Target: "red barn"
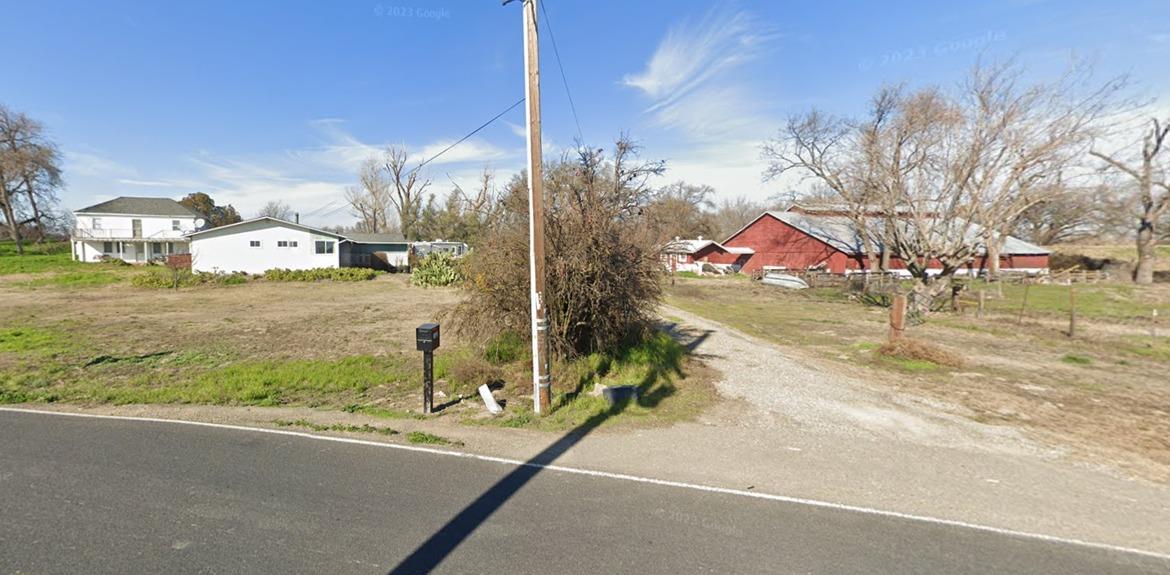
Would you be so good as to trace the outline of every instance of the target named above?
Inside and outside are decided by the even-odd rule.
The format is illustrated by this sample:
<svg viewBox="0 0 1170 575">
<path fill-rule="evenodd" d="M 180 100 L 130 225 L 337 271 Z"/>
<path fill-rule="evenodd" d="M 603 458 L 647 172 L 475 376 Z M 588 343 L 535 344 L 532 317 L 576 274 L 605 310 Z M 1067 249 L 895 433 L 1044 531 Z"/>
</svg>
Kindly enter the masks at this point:
<svg viewBox="0 0 1170 575">
<path fill-rule="evenodd" d="M 868 269 L 868 259 L 865 255 L 860 234 L 852 221 L 841 213 L 832 211 L 819 211 L 795 207 L 783 212 L 771 211 L 764 213 L 721 243 L 725 249 L 748 248 L 753 252 L 740 261 L 744 272 L 752 272 L 766 268 L 775 268 L 795 271 L 820 270 L 837 274 L 844 274 Z M 1009 235 L 1005 241 L 999 269 L 1041 274 L 1049 267 L 1049 251 Z M 976 273 L 985 268 L 984 256 L 979 256 L 971 261 L 966 273 Z M 890 270 L 905 270 L 905 264 L 897 258 L 891 258 Z M 929 267 L 941 269 L 941 265 L 934 263 Z"/>
</svg>

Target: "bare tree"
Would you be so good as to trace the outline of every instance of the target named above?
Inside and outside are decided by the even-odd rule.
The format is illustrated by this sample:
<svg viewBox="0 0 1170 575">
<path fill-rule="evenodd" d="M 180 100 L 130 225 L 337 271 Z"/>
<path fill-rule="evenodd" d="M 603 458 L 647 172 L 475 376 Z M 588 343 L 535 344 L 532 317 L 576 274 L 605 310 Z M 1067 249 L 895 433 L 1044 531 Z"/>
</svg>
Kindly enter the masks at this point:
<svg viewBox="0 0 1170 575">
<path fill-rule="evenodd" d="M 60 166 L 60 155 L 55 144 L 47 139 L 43 125 L 22 113 L 17 113 L 0 104 L 0 214 L 10 237 L 16 244 L 18 253 L 23 253 L 24 228 L 29 225 L 40 240 L 45 236 L 45 227 L 52 208 L 57 202 L 56 192 L 63 184 Z"/>
<path fill-rule="evenodd" d="M 291 207 L 282 201 L 278 200 L 271 200 L 264 205 L 257 213 L 257 217 L 269 217 L 287 221 L 291 221 L 294 217 L 294 213 Z"/>
<path fill-rule="evenodd" d="M 390 181 L 389 203 L 394 207 L 402 234 L 408 239 L 423 239 L 418 236 L 418 224 L 424 204 L 423 200 L 425 191 L 430 184 L 430 180 L 420 179 L 419 169 L 422 164 L 416 165 L 414 169 L 408 169 L 408 154 L 405 147 L 391 146 L 386 150 L 383 165 Z"/>
<path fill-rule="evenodd" d="M 1139 153 L 1130 152 L 1127 158 L 1125 149 L 1110 155 L 1093 149 L 1092 155 L 1106 162 L 1109 168 L 1134 179 L 1138 185 L 1137 194 L 1140 210 L 1136 242 L 1138 259 L 1134 274 L 1134 282 L 1141 284 L 1149 284 L 1153 282 L 1154 269 L 1156 261 L 1156 244 L 1159 238 L 1155 227 L 1170 207 L 1170 169 L 1165 161 L 1163 150 L 1168 147 L 1167 140 L 1170 135 L 1170 119 L 1161 123 L 1156 117 L 1142 139 Z"/>
<path fill-rule="evenodd" d="M 358 218 L 358 227 L 369 233 L 386 233 L 391 228 L 388 216 L 390 208 L 390 183 L 385 177 L 380 159 L 369 158 L 363 162 L 359 174 L 360 187 L 348 187 L 345 192 L 346 201 L 350 206 L 352 215 Z"/>
<path fill-rule="evenodd" d="M 738 196 L 734 198 L 724 198 L 718 205 L 712 215 L 712 219 L 716 235 L 720 240 L 725 239 L 752 221 L 768 208 L 767 204 L 753 201 L 743 196 Z"/>
<path fill-rule="evenodd" d="M 1074 89 L 1081 86 L 1085 77 L 1075 73 L 1052 84 L 1020 86 L 1018 72 L 1009 65 L 991 68 L 977 67 L 954 96 L 932 87 L 909 93 L 898 87 L 884 88 L 873 98 L 867 118 L 860 121 L 830 117 L 815 111 L 792 118 L 778 136 L 764 145 L 764 157 L 771 162 L 764 176 L 773 177 L 792 170 L 805 174 L 837 194 L 858 231 L 859 239 L 871 269 L 878 250 L 882 258 L 897 257 L 916 280 L 915 303 L 924 312 L 936 296 L 946 290 L 951 275 L 983 257 L 986 262 L 998 262 L 998 248 L 1026 210 L 1051 197 L 1062 171 L 1084 152 L 1094 133 L 1094 124 L 1121 83 L 1114 80 L 1079 97 Z"/>
<path fill-rule="evenodd" d="M 693 238 L 703 236 L 711 239 L 717 232 L 711 210 L 715 206 L 711 199 L 715 191 L 711 186 L 689 184 L 683 181 L 679 181 L 654 191 L 644 210 L 647 222 L 663 242 L 675 237 Z"/>
<path fill-rule="evenodd" d="M 1044 246 L 1077 241 L 1102 234 L 1105 223 L 1101 215 L 1113 211 L 1099 209 L 1109 200 L 1110 190 L 1104 186 L 1091 187 L 1077 186 L 1061 186 L 1058 190 L 1046 195 L 1049 199 L 1036 203 L 1021 214 L 1015 228 L 1014 233 L 1036 244 Z"/>
</svg>

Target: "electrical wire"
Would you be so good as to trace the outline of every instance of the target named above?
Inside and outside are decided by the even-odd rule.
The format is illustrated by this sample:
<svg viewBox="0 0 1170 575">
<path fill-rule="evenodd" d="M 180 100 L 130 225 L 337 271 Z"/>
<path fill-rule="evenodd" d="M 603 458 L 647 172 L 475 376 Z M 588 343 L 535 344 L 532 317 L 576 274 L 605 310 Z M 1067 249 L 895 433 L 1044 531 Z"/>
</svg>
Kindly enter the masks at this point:
<svg viewBox="0 0 1170 575">
<path fill-rule="evenodd" d="M 445 148 L 424 161 L 406 173 L 406 177 L 410 175 L 465 141 L 514 109 L 526 100 L 523 96 L 520 99 L 493 117 Z M 345 209 L 349 209 L 349 204 L 343 204 L 327 212 L 318 214 L 316 218 L 324 218 Z M 320 209 L 329 206 L 327 204 Z M 330 203 L 337 200 L 332 200 Z"/>
<path fill-rule="evenodd" d="M 545 24 L 548 30 L 554 54 L 566 93 L 572 115 L 575 123 L 578 139 L 578 146 L 583 146 L 584 142 L 581 127 L 569 85 L 564 67 L 562 62 L 549 15 L 545 7 L 548 0 L 540 2 L 541 10 L 544 16 Z"/>
</svg>

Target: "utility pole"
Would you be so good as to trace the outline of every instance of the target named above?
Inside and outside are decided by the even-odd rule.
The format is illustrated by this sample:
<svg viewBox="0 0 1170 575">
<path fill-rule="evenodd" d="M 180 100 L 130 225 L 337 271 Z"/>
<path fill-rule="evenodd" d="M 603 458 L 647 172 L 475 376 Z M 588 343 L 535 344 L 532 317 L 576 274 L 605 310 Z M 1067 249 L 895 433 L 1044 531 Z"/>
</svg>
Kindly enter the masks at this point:
<svg viewBox="0 0 1170 575">
<path fill-rule="evenodd" d="M 534 398 L 534 409 L 536 414 L 546 413 L 550 408 L 551 396 L 550 352 L 548 343 L 549 329 L 544 298 L 545 284 L 542 161 L 540 111 L 539 64 L 539 46 L 537 22 L 537 0 L 522 0 L 524 28 L 524 50 L 526 85 L 525 93 L 528 136 L 529 248 L 530 295 Z"/>
</svg>

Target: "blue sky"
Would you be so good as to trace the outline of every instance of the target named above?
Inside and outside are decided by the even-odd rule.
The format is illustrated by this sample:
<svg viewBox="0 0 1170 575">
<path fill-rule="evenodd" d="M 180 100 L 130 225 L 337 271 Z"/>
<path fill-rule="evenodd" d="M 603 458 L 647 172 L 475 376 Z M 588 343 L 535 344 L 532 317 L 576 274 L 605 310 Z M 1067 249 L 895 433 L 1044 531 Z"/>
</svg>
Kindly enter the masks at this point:
<svg viewBox="0 0 1170 575">
<path fill-rule="evenodd" d="M 73 209 L 119 195 L 179 196 L 202 190 L 250 215 L 268 200 L 284 200 L 316 224 L 346 223 L 352 219 L 339 202 L 344 187 L 355 183 L 359 161 L 389 143 L 405 144 L 419 157 L 427 157 L 516 101 L 523 93 L 520 5 L 490 0 L 347 2 L 74 2 L 47 0 L 9 4 L 0 49 L 6 58 L 0 102 L 42 120 L 65 154 L 67 185 L 62 204 Z M 551 154 L 570 146 L 577 134 L 547 31 L 554 32 L 586 142 L 601 146 L 625 130 L 643 145 L 645 156 L 668 160 L 668 179 L 713 185 L 721 198 L 742 195 L 762 199 L 790 185 L 785 182 L 761 183 L 758 145 L 791 114 L 813 106 L 840 114 L 859 113 L 871 93 L 883 83 L 954 85 L 977 60 L 1014 58 L 1036 79 L 1056 74 L 1074 57 L 1094 61 L 1099 78 L 1130 73 L 1134 95 L 1166 104 L 1170 96 L 1170 6 L 1165 0 L 1114 2 L 1011 0 L 979 2 L 697 1 L 643 2 L 544 0 L 550 20 L 542 39 L 545 144 Z M 524 164 L 521 106 L 426 168 L 436 193 L 445 194 L 453 181 L 470 183 L 485 164 L 494 167 L 501 182 Z"/>
</svg>

